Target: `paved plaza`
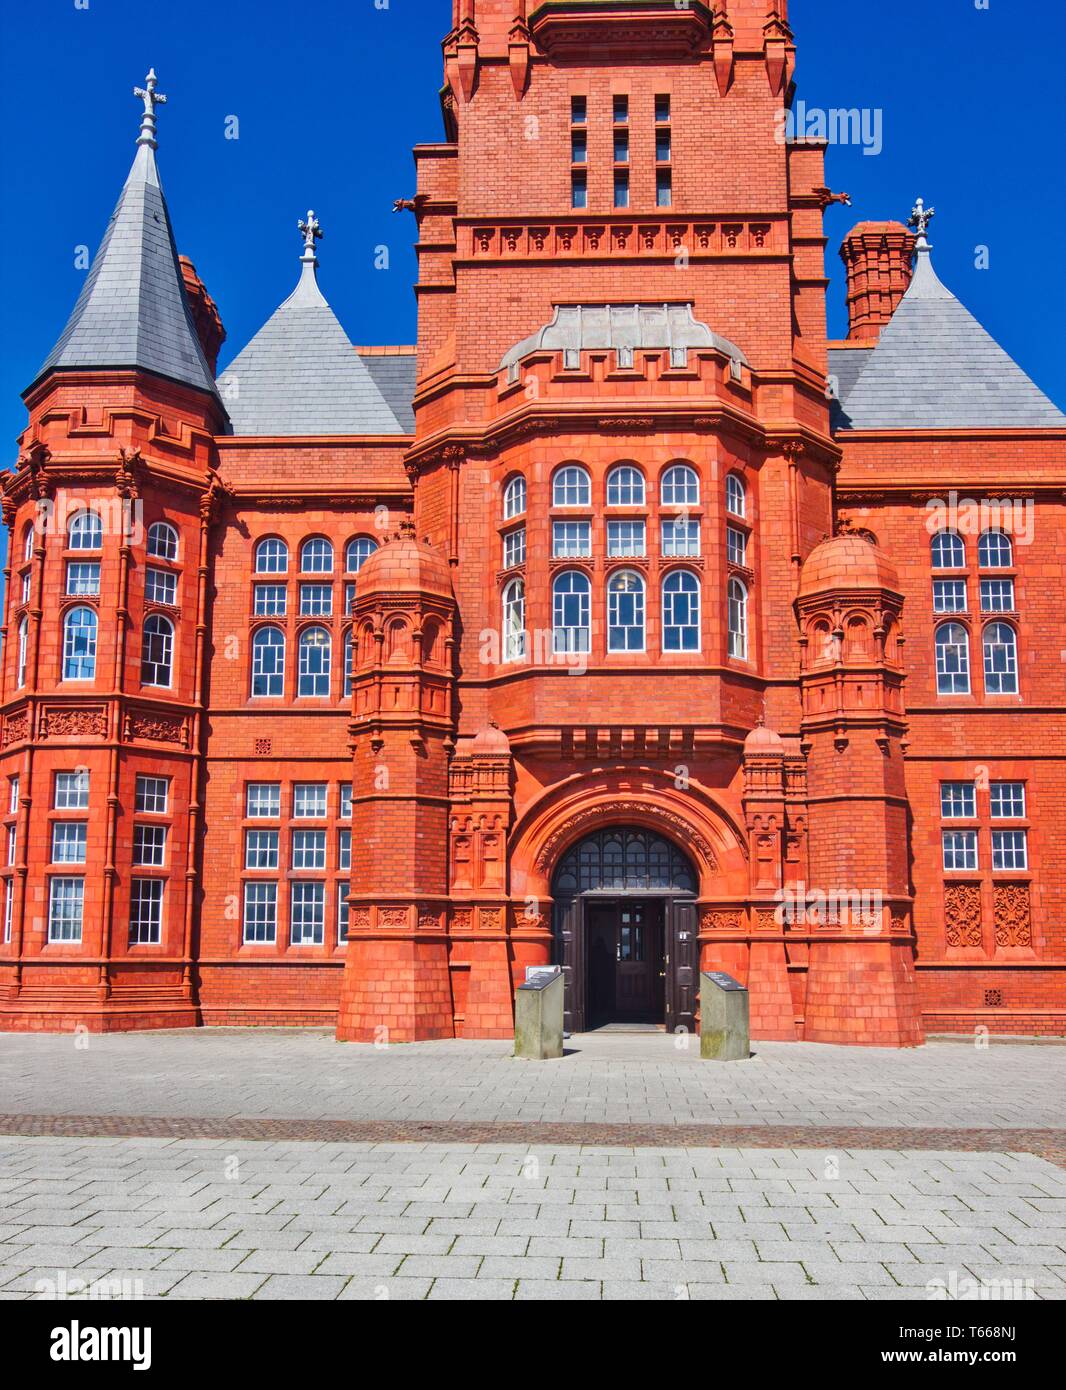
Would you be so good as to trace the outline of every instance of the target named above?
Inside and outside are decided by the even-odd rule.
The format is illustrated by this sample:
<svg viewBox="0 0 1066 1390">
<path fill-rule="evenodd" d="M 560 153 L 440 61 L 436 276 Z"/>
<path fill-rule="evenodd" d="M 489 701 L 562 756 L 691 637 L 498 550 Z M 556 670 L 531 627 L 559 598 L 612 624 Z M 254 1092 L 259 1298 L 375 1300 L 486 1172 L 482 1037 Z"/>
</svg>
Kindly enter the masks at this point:
<svg viewBox="0 0 1066 1390">
<path fill-rule="evenodd" d="M 453 1042 L 386 1048 L 338 1045 L 326 1031 L 227 1031 L 97 1037 L 0 1035 L 0 1299 L 124 1296 L 176 1299 L 897 1299 L 1066 1298 L 1066 1046 L 938 1041 L 908 1052 L 764 1043 L 747 1063 L 711 1065 L 663 1034 L 587 1035 L 571 1040 L 567 1058 L 542 1064 L 514 1061 L 505 1043 Z"/>
</svg>

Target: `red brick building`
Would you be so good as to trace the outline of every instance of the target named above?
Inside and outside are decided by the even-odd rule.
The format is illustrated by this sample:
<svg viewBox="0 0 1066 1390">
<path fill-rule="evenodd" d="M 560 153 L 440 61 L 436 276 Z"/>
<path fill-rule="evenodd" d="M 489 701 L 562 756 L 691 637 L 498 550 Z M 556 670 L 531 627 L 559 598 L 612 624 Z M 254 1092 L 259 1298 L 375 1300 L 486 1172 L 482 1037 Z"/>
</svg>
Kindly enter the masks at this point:
<svg viewBox="0 0 1066 1390">
<path fill-rule="evenodd" d="M 921 204 L 912 224 L 862 223 L 844 241 L 850 338 L 827 343 L 824 144 L 782 140 L 795 56 L 784 0 L 675 5 L 652 0 L 457 0 L 444 50 L 443 139 L 417 148 L 418 346 L 355 348 L 319 289 L 315 214 L 307 214 L 298 288 L 216 381 L 222 319 L 190 262 L 178 257 L 155 163 L 155 78 L 148 80 L 135 162 L 69 324 L 25 395 L 30 418 L 2 495 L 9 536 L 2 678 L 0 1028 L 105 1030 L 210 1024 L 334 1024 L 343 1040 L 508 1036 L 514 987 L 531 963 L 563 963 L 574 1030 L 620 1021 L 696 1026 L 698 968 L 730 970 L 749 986 L 755 1037 L 908 1046 L 932 1031 L 1063 1032 L 1066 1015 L 1064 495 L 1066 420 L 935 277 Z"/>
</svg>

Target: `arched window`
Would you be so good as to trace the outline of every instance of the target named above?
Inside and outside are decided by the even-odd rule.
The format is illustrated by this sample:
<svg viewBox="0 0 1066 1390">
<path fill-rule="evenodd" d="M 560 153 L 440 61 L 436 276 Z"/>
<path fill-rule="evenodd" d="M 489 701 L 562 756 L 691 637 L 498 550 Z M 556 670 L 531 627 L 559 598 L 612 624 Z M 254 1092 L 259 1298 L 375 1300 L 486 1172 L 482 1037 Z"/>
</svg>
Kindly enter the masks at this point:
<svg viewBox="0 0 1066 1390">
<path fill-rule="evenodd" d="M 23 557 L 24 561 L 28 561 L 32 559 L 33 553 L 35 530 L 33 523 L 29 523 L 25 528 L 23 535 Z"/>
<path fill-rule="evenodd" d="M 611 574 L 607 586 L 608 612 L 608 651 L 615 652 L 643 651 L 645 647 L 645 587 L 643 579 L 638 573 L 623 570 Z"/>
<path fill-rule="evenodd" d="M 745 484 L 737 474 L 729 473 L 726 479 L 726 508 L 728 513 L 733 516 L 742 519 L 746 518 L 747 510 L 746 502 L 747 498 Z"/>
<path fill-rule="evenodd" d="M 333 572 L 334 556 L 332 544 L 324 538 L 318 537 L 305 541 L 301 548 L 301 572 L 307 574 L 328 574 Z"/>
<path fill-rule="evenodd" d="M 28 620 L 25 615 L 19 623 L 17 638 L 17 659 L 16 688 L 21 688 L 26 683 L 28 643 Z"/>
<path fill-rule="evenodd" d="M 172 562 L 176 562 L 178 558 L 178 534 L 175 528 L 166 522 L 156 522 L 149 528 L 147 543 L 147 554 L 151 557 Z"/>
<path fill-rule="evenodd" d="M 1010 568 L 1013 563 L 1013 547 L 1010 538 L 1000 530 L 991 530 L 982 534 L 979 541 L 979 563 L 982 568 Z"/>
<path fill-rule="evenodd" d="M 664 578 L 662 588 L 663 618 L 663 651 L 668 652 L 696 652 L 700 650 L 700 584 L 695 575 L 688 571 L 673 571 Z"/>
<path fill-rule="evenodd" d="M 639 469 L 632 465 L 619 465 L 610 471 L 607 478 L 607 503 L 608 507 L 645 506 L 645 480 Z"/>
<path fill-rule="evenodd" d="M 965 545 L 958 533 L 950 530 L 941 530 L 933 537 L 931 545 L 932 567 L 942 569 L 956 569 L 965 567 Z"/>
<path fill-rule="evenodd" d="M 346 547 L 345 566 L 347 574 L 358 574 L 365 563 L 378 548 L 377 542 L 371 538 L 363 536 L 352 539 Z"/>
<path fill-rule="evenodd" d="M 145 621 L 142 640 L 141 683 L 146 686 L 169 687 L 172 683 L 173 641 L 174 635 L 173 626 L 167 618 L 159 614 L 152 614 Z"/>
<path fill-rule="evenodd" d="M 352 629 L 348 628 L 344 634 L 343 650 L 344 670 L 344 698 L 351 698 L 353 688 L 354 666 L 354 646 Z"/>
<path fill-rule="evenodd" d="M 661 486 L 661 503 L 665 506 L 687 507 L 699 504 L 699 479 L 694 469 L 686 465 L 677 464 L 670 467 L 663 476 Z"/>
<path fill-rule="evenodd" d="M 589 578 L 580 571 L 566 571 L 556 576 L 553 585 L 553 630 L 554 650 L 558 653 L 586 653 L 590 651 L 590 604 L 591 588 Z"/>
<path fill-rule="evenodd" d="M 63 665 L 63 680 L 91 680 L 95 678 L 97 643 L 97 615 L 91 608 L 78 607 L 68 611 L 64 618 Z"/>
<path fill-rule="evenodd" d="M 509 520 L 524 514 L 527 508 L 527 485 L 524 476 L 519 475 L 510 479 L 506 486 L 504 494 L 504 506 L 503 510 L 504 520 Z"/>
<path fill-rule="evenodd" d="M 278 698 L 284 696 L 285 660 L 285 637 L 281 631 L 273 627 L 263 627 L 255 632 L 252 645 L 252 696 L 258 698 L 267 697 Z"/>
<path fill-rule="evenodd" d="M 525 610 L 525 587 L 522 580 L 517 579 L 511 581 L 503 591 L 502 604 L 503 662 L 515 662 L 524 659 L 526 651 Z"/>
<path fill-rule="evenodd" d="M 968 635 L 966 629 L 959 623 L 945 623 L 936 629 L 935 638 L 937 688 L 938 694 L 966 694 L 970 691 Z"/>
<path fill-rule="evenodd" d="M 590 475 L 583 467 L 576 465 L 566 465 L 555 472 L 552 485 L 553 507 L 587 507 L 591 505 L 591 486 Z"/>
<path fill-rule="evenodd" d="M 993 623 L 984 629 L 983 639 L 985 688 L 986 694 L 1018 694 L 1018 681 L 1016 635 L 1012 627 L 1004 623 Z"/>
<path fill-rule="evenodd" d="M 734 578 L 729 581 L 728 590 L 728 648 L 730 657 L 746 661 L 748 654 L 748 620 L 747 616 L 748 598 L 746 587 L 739 579 Z"/>
<path fill-rule="evenodd" d="M 75 551 L 97 551 L 102 548 L 103 530 L 100 515 L 90 510 L 78 512 L 71 520 L 68 532 L 68 549 Z"/>
<path fill-rule="evenodd" d="M 326 629 L 316 627 L 307 629 L 299 637 L 299 652 L 298 693 L 300 697 L 328 697 L 330 693 L 331 653 L 331 637 Z"/>
<path fill-rule="evenodd" d="M 258 543 L 255 554 L 255 570 L 257 574 L 283 574 L 288 570 L 289 557 L 287 544 L 277 538 L 266 538 Z"/>
</svg>

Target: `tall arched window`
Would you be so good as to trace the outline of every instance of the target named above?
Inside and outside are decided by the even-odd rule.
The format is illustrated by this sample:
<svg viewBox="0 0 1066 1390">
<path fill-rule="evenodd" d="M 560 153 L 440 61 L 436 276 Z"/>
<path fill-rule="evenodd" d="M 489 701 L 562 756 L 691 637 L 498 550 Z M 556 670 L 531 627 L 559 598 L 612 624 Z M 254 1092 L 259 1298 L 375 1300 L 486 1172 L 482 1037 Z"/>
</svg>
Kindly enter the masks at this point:
<svg viewBox="0 0 1066 1390">
<path fill-rule="evenodd" d="M 24 561 L 28 561 L 32 559 L 33 553 L 35 530 L 33 523 L 28 523 L 25 528 L 23 535 L 23 557 Z"/>
<path fill-rule="evenodd" d="M 982 534 L 979 541 L 979 563 L 982 568 L 1010 568 L 1013 563 L 1013 548 L 1011 540 L 1003 531 L 991 530 Z"/>
<path fill-rule="evenodd" d="M 699 504 L 699 480 L 696 471 L 687 465 L 678 464 L 672 466 L 664 473 L 661 484 L 661 503 L 665 506 L 687 507 Z"/>
<path fill-rule="evenodd" d="M 580 571 L 566 571 L 557 575 L 553 583 L 553 632 L 554 650 L 558 653 L 588 653 L 590 649 L 590 606 L 591 588 L 589 578 Z"/>
<path fill-rule="evenodd" d="M 1013 627 L 1004 623 L 993 623 L 984 629 L 983 639 L 985 690 L 987 694 L 1016 694 L 1018 690 L 1016 635 Z"/>
<path fill-rule="evenodd" d="M 369 537 L 364 536 L 351 539 L 346 548 L 345 565 L 346 573 L 357 575 L 370 556 L 375 553 L 378 548 L 377 542 Z"/>
<path fill-rule="evenodd" d="M 968 634 L 963 625 L 956 623 L 945 623 L 936 629 L 935 638 L 937 688 L 938 694 L 967 694 L 970 690 Z"/>
<path fill-rule="evenodd" d="M 277 538 L 265 538 L 258 543 L 255 554 L 255 573 L 260 574 L 285 574 L 288 568 L 289 559 L 288 548 L 284 542 Z"/>
<path fill-rule="evenodd" d="M 639 652 L 645 650 L 645 587 L 643 579 L 638 573 L 624 570 L 612 574 L 607 583 L 608 615 L 608 650 L 612 652 Z"/>
<path fill-rule="evenodd" d="M 285 658 L 285 636 L 278 628 L 264 626 L 255 632 L 252 644 L 252 696 L 278 698 L 284 696 Z"/>
<path fill-rule="evenodd" d="M 941 530 L 933 537 L 931 545 L 932 568 L 949 569 L 965 568 L 965 545 L 958 533 L 951 530 Z"/>
<path fill-rule="evenodd" d="M 748 597 L 746 586 L 738 579 L 734 578 L 729 581 L 728 590 L 728 647 L 730 657 L 746 661 L 748 654 L 748 619 L 747 615 Z"/>
<path fill-rule="evenodd" d="M 614 467 L 609 473 L 607 479 L 607 505 L 610 507 L 645 506 L 645 481 L 643 475 L 637 467 L 627 464 Z"/>
<path fill-rule="evenodd" d="M 526 654 L 525 610 L 525 587 L 522 580 L 516 579 L 508 583 L 503 592 L 502 607 L 503 662 L 513 662 L 523 660 Z"/>
<path fill-rule="evenodd" d="M 324 538 L 316 537 L 305 541 L 302 546 L 300 568 L 303 574 L 332 574 L 334 562 L 334 553 L 332 544 Z"/>
<path fill-rule="evenodd" d="M 662 586 L 663 626 L 663 652 L 698 652 L 700 648 L 700 582 L 690 571 L 672 571 L 664 578 Z"/>
<path fill-rule="evenodd" d="M 25 685 L 27 670 L 28 638 L 28 618 L 24 615 L 18 625 L 17 644 L 17 657 L 16 688 L 20 688 Z"/>
<path fill-rule="evenodd" d="M 171 687 L 172 681 L 173 645 L 174 633 L 173 626 L 167 618 L 159 614 L 152 614 L 145 621 L 142 640 L 141 683 L 146 686 Z"/>
<path fill-rule="evenodd" d="M 91 608 L 77 607 L 66 612 L 63 624 L 63 679 L 73 681 L 95 679 L 97 644 L 97 615 Z"/>
<path fill-rule="evenodd" d="M 576 465 L 566 465 L 556 471 L 553 477 L 552 486 L 553 507 L 587 507 L 591 505 L 591 486 L 590 475 L 583 467 Z"/>
<path fill-rule="evenodd" d="M 354 645 L 352 629 L 345 630 L 343 644 L 344 676 L 344 698 L 348 699 L 352 696 L 354 671 Z"/>
<path fill-rule="evenodd" d="M 742 519 L 746 518 L 747 511 L 746 500 L 746 489 L 743 481 L 737 474 L 729 473 L 726 479 L 726 508 L 728 513 L 733 516 Z"/>
<path fill-rule="evenodd" d="M 328 697 L 330 693 L 331 655 L 331 637 L 326 629 L 315 627 L 301 633 L 299 643 L 298 693 L 300 697 Z"/>
<path fill-rule="evenodd" d="M 527 485 L 524 476 L 516 475 L 507 483 L 504 493 L 504 520 L 510 520 L 525 513 L 527 508 Z"/>
<path fill-rule="evenodd" d="M 147 543 L 147 553 L 150 557 L 173 562 L 177 562 L 179 538 L 176 529 L 166 522 L 156 522 L 149 528 Z"/>
<path fill-rule="evenodd" d="M 102 521 L 98 514 L 90 510 L 80 511 L 71 519 L 68 531 L 68 549 L 75 551 L 97 551 L 102 548 L 103 534 Z"/>
</svg>

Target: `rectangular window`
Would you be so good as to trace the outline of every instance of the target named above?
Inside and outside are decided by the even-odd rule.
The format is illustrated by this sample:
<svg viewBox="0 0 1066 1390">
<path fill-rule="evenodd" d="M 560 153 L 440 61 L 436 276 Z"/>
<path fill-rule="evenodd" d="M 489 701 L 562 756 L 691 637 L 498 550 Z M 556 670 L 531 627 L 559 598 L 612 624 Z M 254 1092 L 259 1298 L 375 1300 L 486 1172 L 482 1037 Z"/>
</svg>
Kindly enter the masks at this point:
<svg viewBox="0 0 1066 1390">
<path fill-rule="evenodd" d="M 698 556 L 700 552 L 700 525 L 697 520 L 663 520 L 662 527 L 662 553 L 664 558 Z"/>
<path fill-rule="evenodd" d="M 1027 856 L 1027 835 L 1025 831 L 992 830 L 991 834 L 992 848 L 992 867 L 994 871 L 1005 871 L 1024 870 L 1028 869 Z"/>
<path fill-rule="evenodd" d="M 170 606 L 177 606 L 177 575 L 171 572 L 153 568 L 149 568 L 146 572 L 145 581 L 145 601 L 151 603 L 158 603 Z"/>
<path fill-rule="evenodd" d="M 350 882 L 338 882 L 337 886 L 338 904 L 338 944 L 343 945 L 347 942 L 349 922 L 349 906 L 348 899 L 350 891 Z"/>
<path fill-rule="evenodd" d="M 571 162 L 575 165 L 583 165 L 587 163 L 587 129 L 572 129 L 571 136 L 572 145 L 571 152 Z"/>
<path fill-rule="evenodd" d="M 272 944 L 276 942 L 277 930 L 277 884 L 273 882 L 248 882 L 244 888 L 244 914 L 243 937 L 245 944 Z"/>
<path fill-rule="evenodd" d="M 747 567 L 747 547 L 748 539 L 746 534 L 734 527 L 727 527 L 727 547 L 729 563 L 741 567 Z"/>
<path fill-rule="evenodd" d="M 352 783 L 342 783 L 340 786 L 340 803 L 339 818 L 343 820 L 351 820 L 352 816 Z"/>
<path fill-rule="evenodd" d="M 669 94 L 660 94 L 655 97 L 655 118 L 656 124 L 661 124 L 669 122 L 671 117 L 671 98 Z"/>
<path fill-rule="evenodd" d="M 629 174 L 627 169 L 616 169 L 614 176 L 614 207 L 619 208 L 629 208 Z"/>
<path fill-rule="evenodd" d="M 973 819 L 976 815 L 975 783 L 970 782 L 941 782 L 940 787 L 941 813 L 942 819 Z"/>
<path fill-rule="evenodd" d="M 19 796 L 20 780 L 18 776 L 12 776 L 9 781 L 9 814 L 13 815 L 17 813 L 19 806 Z"/>
<path fill-rule="evenodd" d="M 279 832 L 275 830 L 248 830 L 245 834 L 245 870 L 276 870 L 279 865 Z"/>
<path fill-rule="evenodd" d="M 332 616 L 333 606 L 333 590 L 331 585 L 315 584 L 302 584 L 300 591 L 300 616 Z"/>
<path fill-rule="evenodd" d="M 51 862 L 61 864 L 82 864 L 86 863 L 87 843 L 87 822 L 58 822 L 53 824 Z"/>
<path fill-rule="evenodd" d="M 262 584 L 255 586 L 254 597 L 254 610 L 255 616 L 268 617 L 284 617 L 287 613 L 287 590 L 284 585 Z"/>
<path fill-rule="evenodd" d="M 977 847 L 977 833 L 974 829 L 963 831 L 942 831 L 943 867 L 945 871 L 972 871 L 978 868 Z"/>
<path fill-rule="evenodd" d="M 321 882 L 297 882 L 291 884 L 291 919 L 290 932 L 292 945 L 321 945 L 324 941 L 325 902 L 325 884 Z"/>
<path fill-rule="evenodd" d="M 294 788 L 293 816 L 297 819 L 324 819 L 327 814 L 327 785 L 318 783 L 297 783 Z"/>
<path fill-rule="evenodd" d="M 3 939 L 5 944 L 9 944 L 12 939 L 13 907 L 14 899 L 14 880 L 10 878 L 5 880 L 4 891 L 4 930 Z"/>
<path fill-rule="evenodd" d="M 672 150 L 672 142 L 671 131 L 669 127 L 664 127 L 656 130 L 656 160 L 660 163 L 670 163 Z"/>
<path fill-rule="evenodd" d="M 70 596 L 97 596 L 100 590 L 100 562 L 68 562 L 66 592 Z"/>
<path fill-rule="evenodd" d="M 506 534 L 504 538 L 504 568 L 508 569 L 526 563 L 526 530 L 524 526 Z"/>
<path fill-rule="evenodd" d="M 347 582 L 344 586 L 344 614 L 349 615 L 353 614 L 357 587 L 356 582 Z"/>
<path fill-rule="evenodd" d="M 587 172 L 581 169 L 575 169 L 571 174 L 572 194 L 572 206 L 576 209 L 586 209 L 588 204 Z"/>
<path fill-rule="evenodd" d="M 981 611 L 986 612 L 1013 612 L 1015 607 L 1014 584 L 1013 579 L 981 579 L 980 584 Z"/>
<path fill-rule="evenodd" d="M 613 119 L 616 124 L 623 124 L 628 122 L 629 116 L 629 100 L 628 95 L 619 94 L 614 96 L 613 101 Z"/>
<path fill-rule="evenodd" d="M 1020 819 L 1026 816 L 1025 784 L 1021 782 L 991 782 L 990 787 L 990 814 L 993 819 Z"/>
<path fill-rule="evenodd" d="M 49 886 L 48 940 L 52 943 L 80 943 L 82 939 L 84 896 L 84 879 L 80 877 L 57 877 L 50 879 Z"/>
<path fill-rule="evenodd" d="M 591 555 L 591 522 L 564 522 L 558 521 L 553 523 L 553 558 L 583 558 Z"/>
<path fill-rule="evenodd" d="M 163 880 L 134 878 L 132 882 L 129 929 L 129 945 L 157 945 L 161 943 L 164 884 Z"/>
<path fill-rule="evenodd" d="M 21 601 L 23 605 L 28 605 L 31 597 L 32 579 L 32 571 L 28 570 L 22 575 L 21 596 Z"/>
<path fill-rule="evenodd" d="M 571 125 L 585 125 L 587 122 L 587 97 L 583 95 L 576 95 L 571 97 Z"/>
<path fill-rule="evenodd" d="M 17 856 L 17 826 L 13 824 L 8 827 L 7 834 L 7 867 L 15 867 Z"/>
<path fill-rule="evenodd" d="M 292 868 L 300 870 L 324 870 L 326 866 L 326 831 L 294 831 L 292 837 Z"/>
<path fill-rule="evenodd" d="M 938 613 L 946 613 L 965 612 L 967 605 L 966 580 L 934 580 L 933 585 L 933 612 Z"/>
<path fill-rule="evenodd" d="M 642 558 L 646 552 L 646 540 L 645 523 L 641 521 L 608 521 L 607 526 L 608 548 L 608 556 L 614 558 Z"/>
<path fill-rule="evenodd" d="M 165 815 L 168 811 L 169 799 L 169 779 L 139 774 L 136 779 L 135 802 L 135 811 L 139 814 Z"/>
<path fill-rule="evenodd" d="M 656 172 L 656 204 L 659 208 L 672 206 L 672 171 L 668 168 L 659 168 Z"/>
<path fill-rule="evenodd" d="M 276 819 L 280 817 L 280 784 L 275 783 L 267 784 L 248 784 L 246 794 L 246 819 Z"/>
<path fill-rule="evenodd" d="M 628 129 L 615 129 L 614 134 L 614 163 L 619 164 L 629 164 L 629 134 Z"/>
<path fill-rule="evenodd" d="M 339 834 L 338 855 L 338 869 L 346 871 L 351 869 L 351 854 L 352 834 L 351 830 L 341 830 Z"/>
<path fill-rule="evenodd" d="M 133 862 L 135 866 L 154 867 L 162 867 L 165 863 L 167 827 L 159 825 L 136 825 L 134 829 Z"/>
<path fill-rule="evenodd" d="M 54 809 L 60 810 L 71 809 L 87 809 L 89 804 L 89 772 L 84 770 L 73 772 L 56 772 L 54 795 Z"/>
</svg>

